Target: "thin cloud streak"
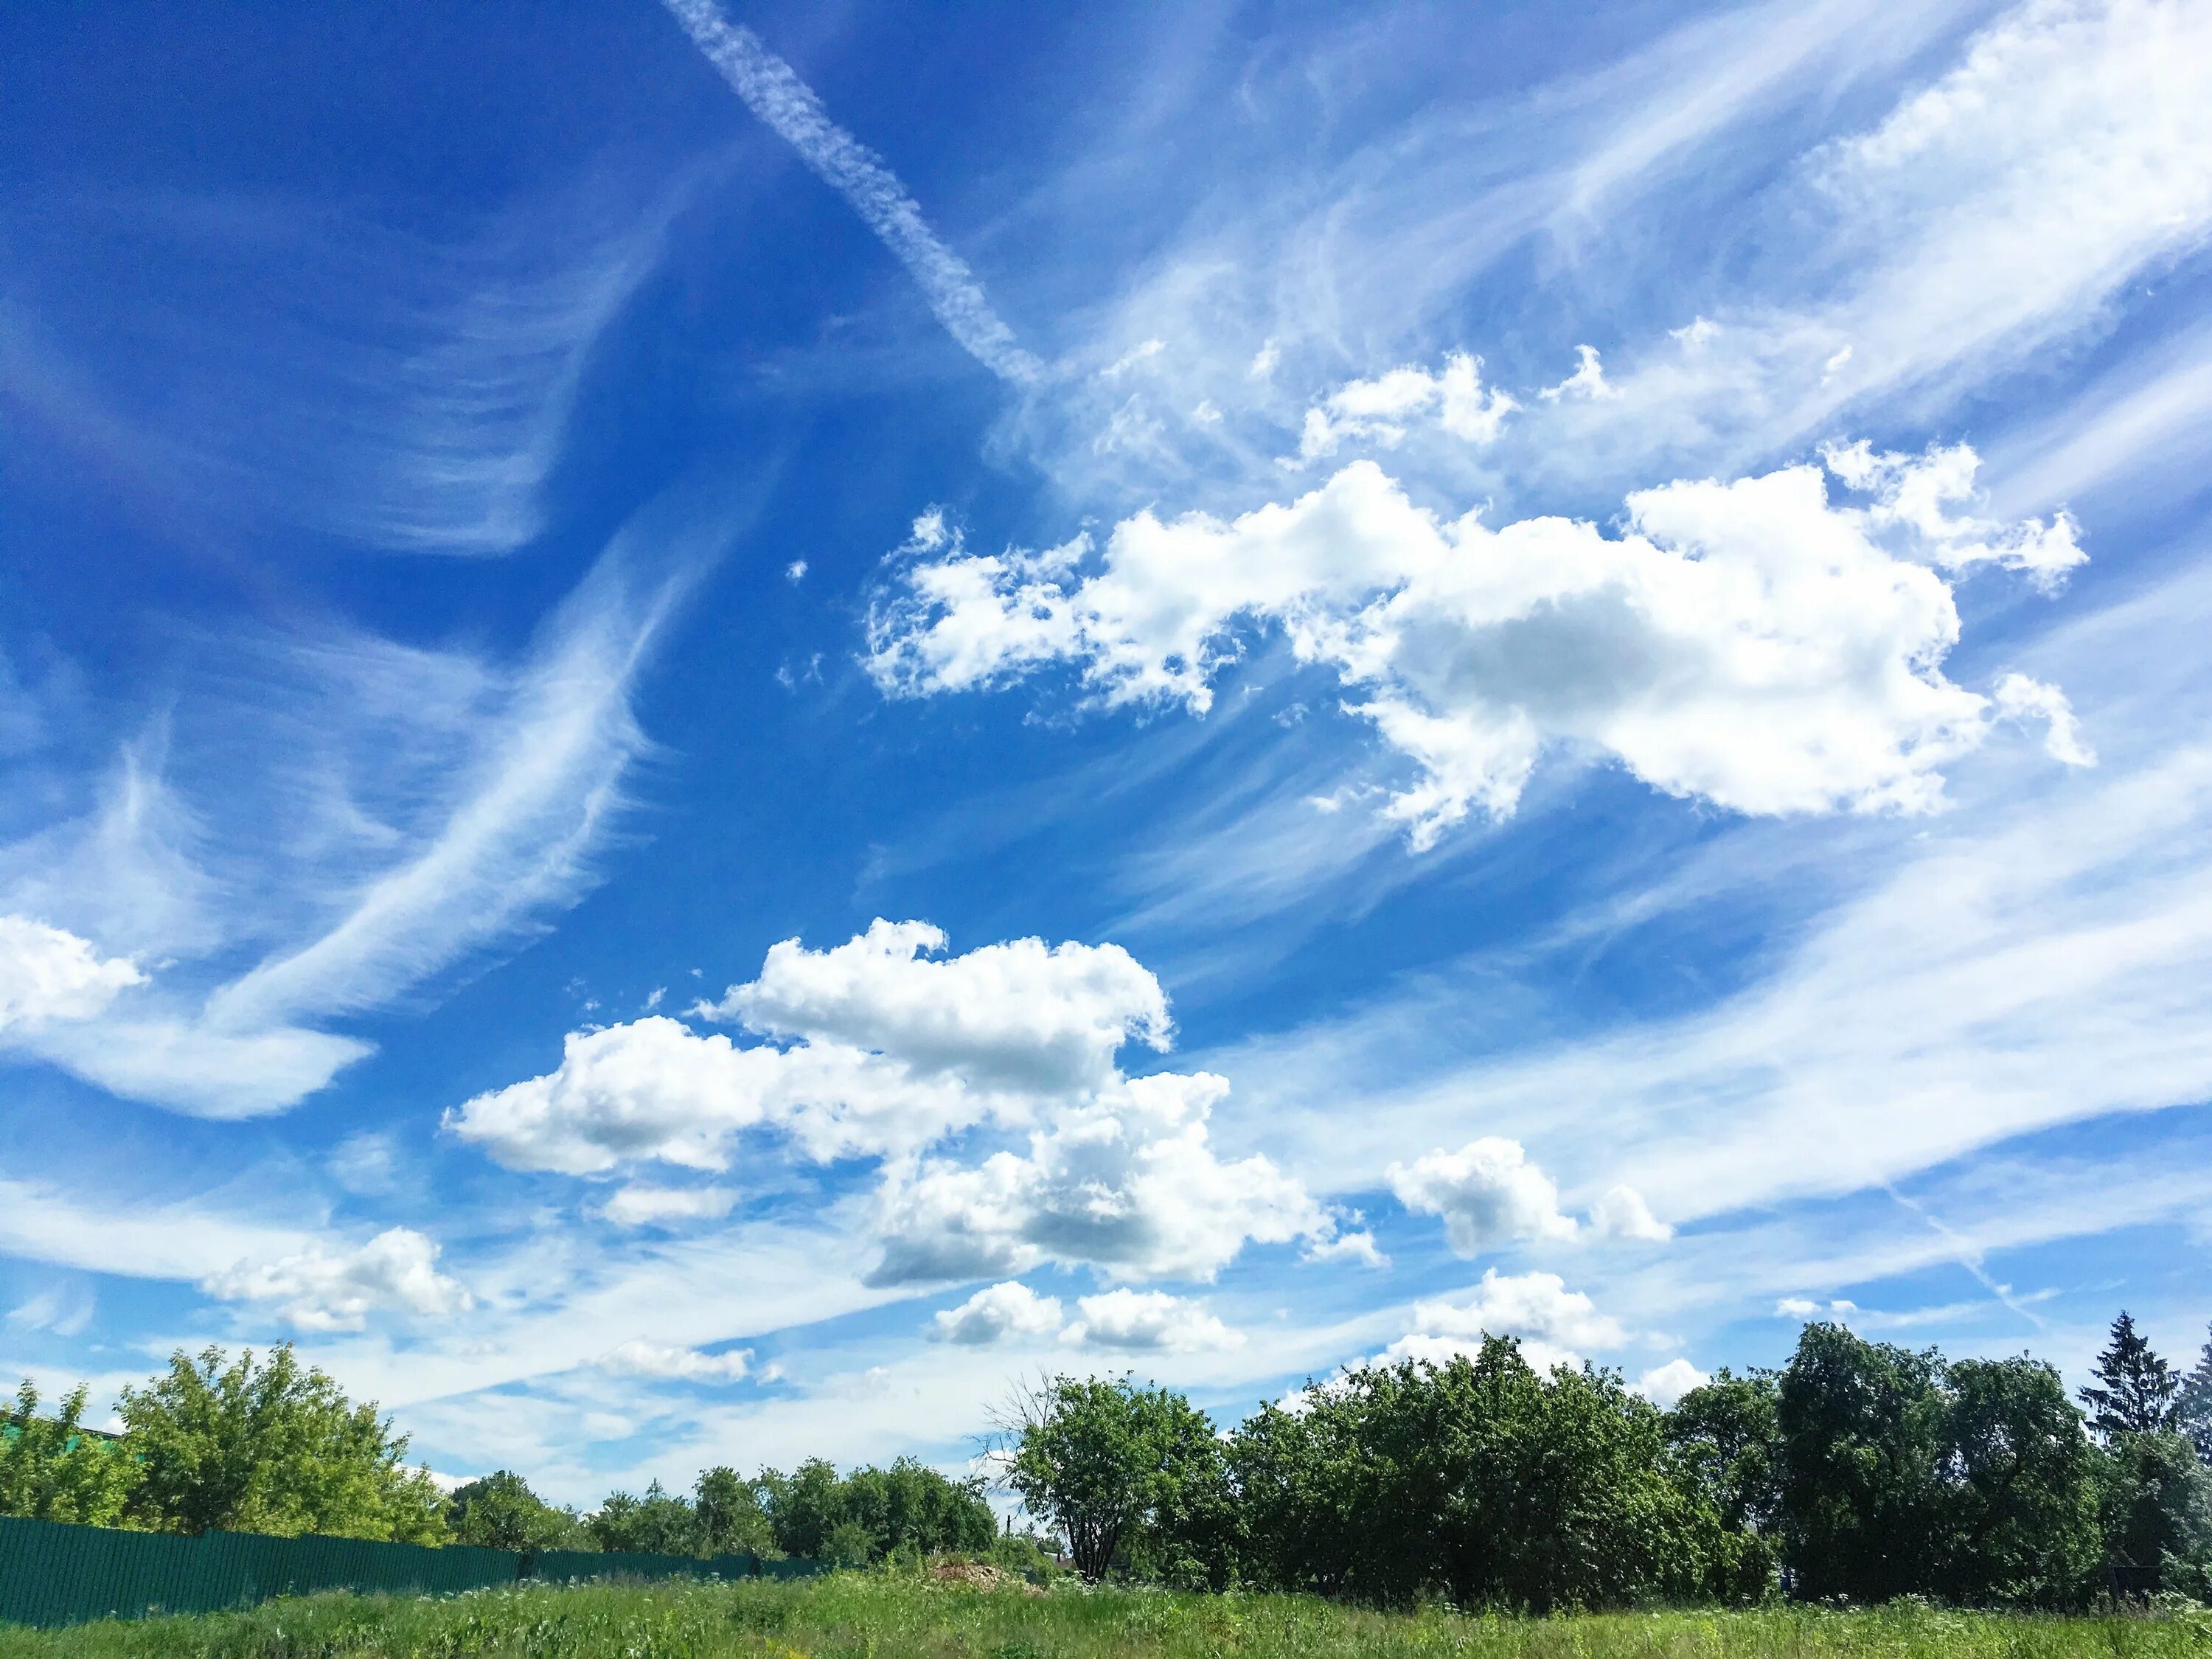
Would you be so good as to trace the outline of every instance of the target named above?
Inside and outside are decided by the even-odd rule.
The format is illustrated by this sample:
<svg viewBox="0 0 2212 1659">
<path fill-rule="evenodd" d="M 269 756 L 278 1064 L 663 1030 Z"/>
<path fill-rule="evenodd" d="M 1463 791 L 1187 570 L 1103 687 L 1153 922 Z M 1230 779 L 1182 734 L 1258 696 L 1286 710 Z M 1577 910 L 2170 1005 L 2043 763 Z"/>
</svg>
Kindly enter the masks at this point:
<svg viewBox="0 0 2212 1659">
<path fill-rule="evenodd" d="M 1018 343 L 1011 329 L 994 312 L 971 269 L 929 228 L 919 205 L 879 156 L 830 119 L 817 94 L 748 27 L 726 22 L 711 0 L 666 0 L 669 11 L 753 112 L 788 143 L 811 169 L 838 192 L 911 273 L 939 319 L 961 346 L 1001 378 L 1025 386 L 1042 378 L 1042 364 Z"/>
</svg>

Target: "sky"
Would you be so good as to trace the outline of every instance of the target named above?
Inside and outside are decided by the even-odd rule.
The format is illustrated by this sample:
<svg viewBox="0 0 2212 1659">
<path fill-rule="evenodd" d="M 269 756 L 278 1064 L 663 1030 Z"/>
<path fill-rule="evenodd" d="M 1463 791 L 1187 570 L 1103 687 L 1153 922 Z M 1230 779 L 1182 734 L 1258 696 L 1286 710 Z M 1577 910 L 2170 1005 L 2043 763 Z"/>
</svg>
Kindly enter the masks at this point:
<svg viewBox="0 0 2212 1659">
<path fill-rule="evenodd" d="M 1808 1318 L 1954 1355 L 2035 1352 L 2078 1382 L 2122 1306 L 2172 1358 L 2192 1358 L 2212 1316 L 2212 9 L 2192 3 L 1036 7 L 472 3 L 441 8 L 10 7 L 0 30 L 0 1374 L 110 1400 L 179 1351 L 294 1342 L 453 1478 L 511 1467 L 563 1502 L 736 1467 L 919 1457 L 960 1473 L 1021 1378 L 1127 1371 L 1180 1388 L 1224 1424 L 1346 1366 L 1449 1354 L 1508 1333 L 1539 1363 L 1597 1363 L 1662 1405 L 1719 1368 L 1780 1364 Z"/>
</svg>

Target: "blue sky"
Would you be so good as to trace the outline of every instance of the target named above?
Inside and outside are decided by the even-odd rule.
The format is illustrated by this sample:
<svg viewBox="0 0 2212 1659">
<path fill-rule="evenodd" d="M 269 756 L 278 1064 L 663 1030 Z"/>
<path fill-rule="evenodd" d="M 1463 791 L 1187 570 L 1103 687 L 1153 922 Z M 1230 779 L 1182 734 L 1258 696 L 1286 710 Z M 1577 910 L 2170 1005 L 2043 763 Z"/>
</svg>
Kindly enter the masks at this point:
<svg viewBox="0 0 2212 1659">
<path fill-rule="evenodd" d="M 296 1340 L 451 1475 L 509 1464 L 569 1501 L 713 1464 L 968 1457 L 1013 1379 L 1043 1368 L 1157 1376 L 1228 1418 L 1344 1365 L 1517 1334 L 1538 1357 L 1595 1359 L 1663 1401 L 1717 1365 L 1775 1363 L 1811 1315 L 1955 1352 L 2038 1352 L 2078 1375 L 2121 1304 L 2177 1356 L 2204 1340 L 2212 1093 L 2212 560 L 2203 542 L 2212 405 L 2212 24 L 2200 8 L 2133 3 L 1521 7 L 746 8 L 672 4 L 332 10 L 16 8 L 0 21 L 0 1370 L 112 1392 L 180 1346 Z"/>
</svg>

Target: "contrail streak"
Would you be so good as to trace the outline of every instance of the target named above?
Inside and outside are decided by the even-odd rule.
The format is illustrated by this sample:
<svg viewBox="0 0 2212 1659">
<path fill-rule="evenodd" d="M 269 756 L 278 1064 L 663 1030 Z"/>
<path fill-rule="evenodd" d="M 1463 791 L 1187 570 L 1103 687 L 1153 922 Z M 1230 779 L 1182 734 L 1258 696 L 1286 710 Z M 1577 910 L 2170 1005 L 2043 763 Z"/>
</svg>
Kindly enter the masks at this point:
<svg viewBox="0 0 2212 1659">
<path fill-rule="evenodd" d="M 1006 380 L 1026 384 L 1039 379 L 1042 365 L 1018 344 L 1012 331 L 992 307 L 969 267 L 929 228 L 918 204 L 877 155 L 830 120 L 815 93 L 748 27 L 726 22 L 712 0 L 664 0 L 669 10 L 754 113 L 787 141 L 817 173 L 842 195 L 917 280 L 936 316 L 957 342 L 983 364 Z"/>
</svg>

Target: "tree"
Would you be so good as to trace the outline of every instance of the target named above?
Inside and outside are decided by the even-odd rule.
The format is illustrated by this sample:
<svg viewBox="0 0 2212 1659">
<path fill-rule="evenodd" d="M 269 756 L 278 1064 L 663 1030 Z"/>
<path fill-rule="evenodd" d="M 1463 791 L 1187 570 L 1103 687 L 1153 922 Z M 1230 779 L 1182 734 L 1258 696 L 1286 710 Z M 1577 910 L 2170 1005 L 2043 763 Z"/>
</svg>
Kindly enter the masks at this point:
<svg viewBox="0 0 2212 1659">
<path fill-rule="evenodd" d="M 689 1499 L 667 1493 L 656 1479 L 641 1498 L 620 1491 L 611 1494 L 584 1523 L 601 1550 L 674 1555 L 700 1554 L 697 1516 Z"/>
<path fill-rule="evenodd" d="M 1941 1357 L 1865 1341 L 1838 1324 L 1807 1325 L 1778 1386 L 1777 1421 L 1781 1450 L 1780 1515 L 1799 1594 L 1875 1602 L 1932 1589 L 1931 1565 L 1944 1516 L 1939 1467 L 1946 1425 Z"/>
<path fill-rule="evenodd" d="M 760 1481 L 745 1480 L 730 1468 L 720 1467 L 702 1472 L 695 1486 L 694 1508 L 699 1550 L 702 1555 L 750 1554 L 757 1556 L 775 1553 L 775 1536 L 763 1504 L 763 1487 Z"/>
<path fill-rule="evenodd" d="M 915 1459 L 902 1456 L 887 1468 L 865 1467 L 855 1470 L 843 1481 L 841 1506 L 846 1525 L 858 1527 L 867 1541 L 867 1561 L 897 1554 L 910 1558 L 945 1553 L 975 1553 L 988 1549 L 997 1535 L 997 1524 L 975 1482 L 956 1482 Z"/>
<path fill-rule="evenodd" d="M 0 1411 L 0 1515 L 78 1524 L 114 1526 L 121 1520 L 135 1468 L 110 1439 L 81 1427 L 88 1391 L 82 1385 L 64 1399 L 57 1417 L 45 1419 L 38 1415 L 40 1395 L 27 1378 L 21 1383 L 12 1411 Z"/>
<path fill-rule="evenodd" d="M 776 1547 L 788 1556 L 828 1559 L 825 1553 L 831 1533 L 846 1519 L 844 1491 L 833 1465 L 823 1459 L 809 1459 L 787 1477 L 775 1469 L 764 1469 L 758 1479 Z"/>
<path fill-rule="evenodd" d="M 2212 1328 L 2208 1328 L 2208 1338 L 2196 1364 L 2179 1385 L 2175 1406 L 2176 1426 L 2191 1441 L 2200 1462 L 2212 1467 Z"/>
<path fill-rule="evenodd" d="M 457 1541 L 463 1544 L 521 1552 L 597 1547 L 595 1541 L 572 1510 L 551 1506 L 537 1497 L 520 1474 L 501 1469 L 458 1488 L 448 1500 L 447 1518 Z"/>
<path fill-rule="evenodd" d="M 1780 1435 L 1778 1416 L 1778 1386 L 1775 1373 L 1759 1370 L 1740 1376 L 1724 1367 L 1709 1382 L 1686 1392 L 1667 1418 L 1667 1433 L 1676 1456 L 1677 1478 L 1717 1515 L 1726 1540 L 1719 1570 L 1725 1594 L 1741 1601 L 1762 1595 L 1780 1561 Z"/>
<path fill-rule="evenodd" d="M 2125 1434 L 2157 1433 L 2173 1426 L 2173 1406 L 2180 1380 L 2136 1329 L 2131 1316 L 2123 1310 L 2111 1328 L 2109 1346 L 2099 1355 L 2093 1372 L 2098 1382 L 2080 1390 L 2080 1398 L 2090 1409 L 2090 1427 L 2102 1440 Z"/>
<path fill-rule="evenodd" d="M 258 1369 L 249 1350 L 230 1363 L 221 1348 L 210 1346 L 194 1360 L 179 1350 L 167 1370 L 141 1388 L 123 1389 L 118 1410 L 125 1425 L 125 1450 L 139 1473 L 125 1513 L 133 1522 L 155 1530 L 195 1534 L 217 1529 L 288 1535 L 307 1534 L 418 1543 L 448 1542 L 441 1501 L 426 1470 L 405 1468 L 406 1437 L 395 1437 L 373 1403 L 356 1406 L 320 1369 L 303 1370 L 289 1343 L 274 1349 Z"/>
<path fill-rule="evenodd" d="M 1093 1583 L 1103 1579 L 1126 1547 L 1145 1542 L 1180 1572 L 1211 1579 L 1228 1570 L 1220 1539 L 1200 1534 L 1219 1521 L 1227 1507 L 1226 1474 L 1211 1421 L 1179 1395 L 1155 1385 L 1139 1387 L 1127 1375 L 1116 1379 L 1054 1378 L 1013 1403 L 1005 1424 L 1004 1480 L 1034 1514 L 1059 1527 L 1081 1576 Z"/>
<path fill-rule="evenodd" d="M 2122 1433 L 2112 1439 L 2097 1465 L 2099 1516 L 2107 1562 L 2116 1570 L 2116 1589 L 2132 1591 L 2149 1587 L 2142 1578 L 2203 1600 L 2212 1585 L 2212 1475 L 2199 1464 L 2191 1443 L 2175 1432 Z"/>
<path fill-rule="evenodd" d="M 1954 1601 L 2057 1607 L 2072 1603 L 2092 1588 L 2101 1558 L 2094 1453 L 2056 1369 L 2023 1356 L 2010 1359 L 1954 1361 L 1944 1373 L 1947 1407 L 1943 1457 L 1948 1495 L 1936 1586 Z"/>
</svg>

